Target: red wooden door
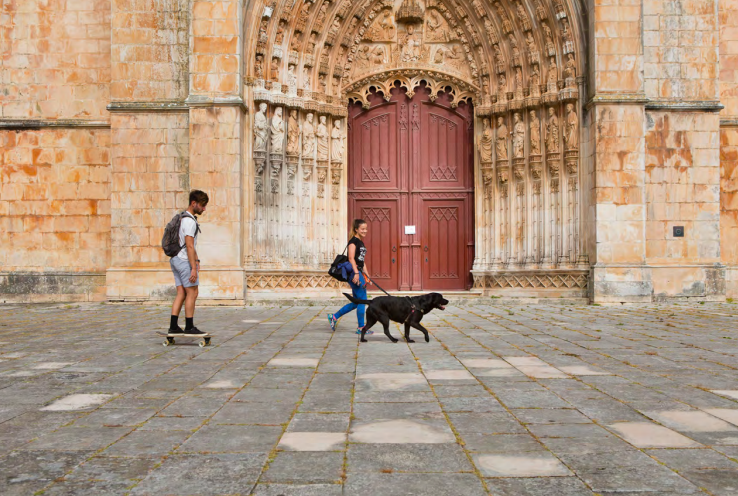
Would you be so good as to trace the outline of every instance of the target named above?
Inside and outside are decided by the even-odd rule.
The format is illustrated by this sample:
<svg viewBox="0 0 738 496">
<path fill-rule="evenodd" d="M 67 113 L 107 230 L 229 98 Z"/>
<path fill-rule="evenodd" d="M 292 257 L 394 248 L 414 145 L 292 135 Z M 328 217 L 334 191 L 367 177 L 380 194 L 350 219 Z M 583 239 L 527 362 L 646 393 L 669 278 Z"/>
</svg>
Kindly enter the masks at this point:
<svg viewBox="0 0 738 496">
<path fill-rule="evenodd" d="M 421 85 L 410 99 L 402 89 L 395 88 L 388 102 L 379 94 L 372 95 L 368 111 L 354 104 L 349 111 L 349 221 L 359 217 L 369 221 L 369 234 L 366 241 L 371 275 L 387 290 L 433 290 L 468 289 L 472 283 L 470 271 L 473 258 L 473 196 L 472 107 L 464 104 L 451 109 L 449 96 L 442 93 L 432 102 L 427 88 Z M 406 234 L 404 226 L 415 226 L 415 234 Z"/>
</svg>

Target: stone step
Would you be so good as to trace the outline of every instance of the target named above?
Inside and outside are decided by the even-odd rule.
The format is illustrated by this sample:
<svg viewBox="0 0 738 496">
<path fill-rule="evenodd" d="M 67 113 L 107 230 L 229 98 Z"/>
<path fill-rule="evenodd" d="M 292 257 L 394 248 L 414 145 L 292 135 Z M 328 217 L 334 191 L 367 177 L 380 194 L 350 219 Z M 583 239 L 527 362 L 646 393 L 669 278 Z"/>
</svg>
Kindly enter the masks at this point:
<svg viewBox="0 0 738 496">
<path fill-rule="evenodd" d="M 488 297 L 466 292 L 443 292 L 444 296 L 450 301 L 450 305 L 459 307 L 488 305 L 497 306 L 557 305 L 587 305 L 589 302 L 588 298 L 578 297 L 559 298 L 521 297 Z M 270 298 L 247 300 L 245 306 L 342 306 L 348 301 L 344 298 L 298 298 L 288 299 Z M 426 293 L 421 292 L 392 292 L 392 296 L 415 296 Z M 380 292 L 369 292 L 369 299 L 385 295 Z"/>
</svg>

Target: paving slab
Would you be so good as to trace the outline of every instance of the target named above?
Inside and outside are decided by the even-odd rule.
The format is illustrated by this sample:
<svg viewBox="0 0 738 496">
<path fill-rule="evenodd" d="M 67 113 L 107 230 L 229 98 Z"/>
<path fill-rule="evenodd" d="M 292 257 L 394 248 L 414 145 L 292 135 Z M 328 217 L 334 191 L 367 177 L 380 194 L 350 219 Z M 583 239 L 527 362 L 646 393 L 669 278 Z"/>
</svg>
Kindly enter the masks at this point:
<svg viewBox="0 0 738 496">
<path fill-rule="evenodd" d="M 659 496 L 689 494 L 735 495 L 738 472 L 738 394 L 734 371 L 738 350 L 724 335 L 731 331 L 738 308 L 727 304 L 632 305 L 627 308 L 530 304 L 506 311 L 510 305 L 481 298 L 472 305 L 427 316 L 431 342 L 390 344 L 380 333 L 364 344 L 345 326 L 332 333 L 325 322 L 326 307 L 198 307 L 198 320 L 204 328 L 220 329 L 210 347 L 178 346 L 163 348 L 154 332 L 169 321 L 169 307 L 80 304 L 69 310 L 59 305 L 13 305 L 0 314 L 0 340 L 15 344 L 0 351 L 0 495 L 43 493 L 47 495 L 249 494 L 275 496 L 433 495 Z M 38 329 L 39 318 L 56 322 L 50 333 Z"/>
</svg>

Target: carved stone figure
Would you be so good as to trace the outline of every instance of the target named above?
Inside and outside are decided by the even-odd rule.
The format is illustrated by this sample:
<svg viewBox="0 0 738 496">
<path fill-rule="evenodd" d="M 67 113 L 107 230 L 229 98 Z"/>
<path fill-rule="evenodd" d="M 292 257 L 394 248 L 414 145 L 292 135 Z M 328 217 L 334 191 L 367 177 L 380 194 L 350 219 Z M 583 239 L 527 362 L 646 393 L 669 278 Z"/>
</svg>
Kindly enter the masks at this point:
<svg viewBox="0 0 738 496">
<path fill-rule="evenodd" d="M 516 2 L 516 13 L 518 17 L 521 22 L 522 27 L 525 32 L 531 29 L 530 21 L 528 17 L 527 13 L 521 2 Z"/>
<path fill-rule="evenodd" d="M 508 131 L 504 121 L 504 117 L 498 117 L 497 130 L 496 146 L 496 150 L 497 160 L 499 161 L 508 159 L 507 145 L 507 141 Z"/>
<path fill-rule="evenodd" d="M 534 110 L 530 110 L 530 155 L 541 155 L 540 126 L 540 122 L 537 116 L 537 112 Z"/>
<path fill-rule="evenodd" d="M 288 81 L 288 96 L 297 96 L 297 77 L 294 71 L 295 67 L 293 64 L 290 64 L 288 68 L 288 73 L 287 77 Z"/>
<path fill-rule="evenodd" d="M 507 100 L 507 85 L 506 78 L 504 72 L 498 76 L 498 103 L 505 103 Z"/>
<path fill-rule="evenodd" d="M 303 87 L 308 90 L 312 87 L 311 82 L 310 68 L 304 65 L 303 70 Z"/>
<path fill-rule="evenodd" d="M 332 94 L 335 96 L 339 96 L 340 98 L 340 78 L 333 77 L 332 82 Z"/>
<path fill-rule="evenodd" d="M 271 133 L 270 146 L 271 144 L 271 153 L 282 153 L 284 145 L 284 123 L 282 117 L 282 107 L 276 107 L 274 117 L 273 115 L 270 129 Z"/>
<path fill-rule="evenodd" d="M 319 123 L 315 134 L 317 139 L 317 160 L 328 160 L 329 147 L 328 140 L 328 132 L 326 124 L 326 115 L 319 116 Z"/>
<path fill-rule="evenodd" d="M 359 70 L 369 67 L 372 56 L 372 48 L 368 45 L 362 45 L 358 50 L 356 54 L 356 69 Z"/>
<path fill-rule="evenodd" d="M 512 32 L 513 29 L 512 24 L 506 12 L 502 6 L 499 2 L 495 2 L 494 6 L 497 11 L 503 26 L 503 32 L 508 33 Z"/>
<path fill-rule="evenodd" d="M 513 134 L 513 158 L 524 158 L 524 148 L 525 126 L 522 121 L 519 113 L 515 113 L 513 119 L 514 119 Z"/>
<path fill-rule="evenodd" d="M 541 25 L 544 32 L 545 46 L 545 50 L 547 55 L 551 56 L 555 55 L 555 46 L 553 42 L 551 30 L 546 23 L 542 23 Z"/>
<path fill-rule="evenodd" d="M 509 39 L 513 60 L 513 65 L 517 66 L 521 66 L 520 51 L 515 36 L 510 32 Z"/>
<path fill-rule="evenodd" d="M 433 57 L 433 63 L 435 64 L 439 64 L 439 65 L 444 63 L 445 55 L 445 49 L 443 46 L 439 46 L 436 50 Z"/>
<path fill-rule="evenodd" d="M 505 67 L 505 61 L 504 56 L 498 43 L 493 46 L 495 58 L 495 62 L 497 67 L 497 72 L 500 73 L 504 71 Z"/>
<path fill-rule="evenodd" d="M 393 40 L 395 36 L 395 26 L 392 11 L 388 9 L 384 11 L 384 16 L 379 20 L 379 25 L 382 30 L 382 35 L 385 40 Z"/>
<path fill-rule="evenodd" d="M 495 28 L 493 26 L 489 18 L 485 17 L 484 20 L 484 26 L 490 42 L 490 44 L 495 45 L 499 43 Z"/>
<path fill-rule="evenodd" d="M 564 77 L 567 82 L 567 86 L 574 84 L 574 80 L 576 76 L 576 63 L 574 57 L 572 53 L 567 53 L 567 60 L 565 64 L 564 73 Z"/>
<path fill-rule="evenodd" d="M 269 18 L 262 18 L 259 29 L 259 40 L 263 41 L 267 41 L 268 39 L 267 30 Z"/>
<path fill-rule="evenodd" d="M 325 75 L 323 74 L 319 74 L 319 81 L 320 87 L 322 92 L 325 93 L 327 92 L 327 84 L 325 80 Z"/>
<path fill-rule="evenodd" d="M 308 41 L 306 51 L 308 53 L 314 53 L 316 44 L 317 42 L 316 34 L 315 32 L 311 32 Z"/>
<path fill-rule="evenodd" d="M 341 26 L 341 20 L 337 17 L 335 17 L 331 26 L 329 30 L 329 37 L 331 40 L 331 42 L 333 42 L 339 31 Z"/>
<path fill-rule="evenodd" d="M 549 107 L 548 114 L 548 121 L 546 131 L 546 147 L 548 153 L 557 153 L 559 150 L 559 133 L 558 120 L 553 107 Z"/>
<path fill-rule="evenodd" d="M 329 3 L 328 1 L 324 1 L 322 4 L 316 17 L 316 26 L 322 26 L 326 16 L 327 10 Z"/>
<path fill-rule="evenodd" d="M 419 37 L 415 32 L 415 27 L 411 24 L 406 27 L 406 34 L 401 44 L 401 60 L 405 62 L 418 61 L 420 58 L 421 51 L 420 46 L 421 45 Z"/>
<path fill-rule="evenodd" d="M 275 44 L 277 45 L 281 45 L 284 39 L 285 21 L 280 19 L 277 29 L 275 37 Z"/>
<path fill-rule="evenodd" d="M 291 155 L 294 156 L 299 154 L 299 126 L 297 118 L 297 110 L 293 109 L 290 112 L 288 126 L 287 146 L 286 151 L 287 155 Z"/>
<path fill-rule="evenodd" d="M 371 63 L 375 66 L 382 65 L 388 62 L 386 55 L 385 47 L 381 45 L 377 45 L 372 51 L 371 56 Z"/>
<path fill-rule="evenodd" d="M 479 148 L 480 152 L 481 162 L 484 163 L 488 163 L 492 162 L 493 131 L 492 131 L 489 119 L 483 119 L 483 131 L 480 140 Z"/>
<path fill-rule="evenodd" d="M 315 143 L 316 139 L 315 130 L 313 122 L 314 117 L 313 113 L 307 113 L 306 120 L 303 125 L 303 132 L 302 130 L 303 140 L 302 144 L 303 146 L 303 157 L 312 158 L 314 153 L 315 147 Z"/>
<path fill-rule="evenodd" d="M 254 117 L 254 152 L 265 152 L 267 145 L 267 120 L 266 116 L 267 104 L 262 102 L 259 106 L 259 110 Z"/>
<path fill-rule="evenodd" d="M 299 32 L 295 32 L 290 42 L 290 49 L 293 51 L 299 51 L 301 42 L 300 36 Z"/>
<path fill-rule="evenodd" d="M 426 29 L 426 41 L 431 42 L 440 42 L 445 43 L 449 41 L 450 37 L 448 31 L 445 26 L 443 19 L 436 9 L 432 9 L 427 12 Z"/>
<path fill-rule="evenodd" d="M 279 61 L 276 57 L 272 59 L 271 68 L 271 72 L 270 76 L 272 81 L 279 81 Z"/>
<path fill-rule="evenodd" d="M 536 97 L 540 96 L 540 76 L 539 69 L 537 64 L 531 66 L 531 72 L 529 81 L 530 93 L 531 96 Z"/>
<path fill-rule="evenodd" d="M 578 145 L 578 132 L 579 124 L 577 115 L 574 109 L 574 105 L 570 103 L 566 105 L 567 116 L 566 114 L 564 140 L 567 151 L 577 149 Z"/>
<path fill-rule="evenodd" d="M 263 64 L 263 56 L 259 54 L 257 54 L 255 58 L 255 77 L 258 79 L 263 79 L 264 77 Z"/>
<path fill-rule="evenodd" d="M 335 164 L 339 164 L 343 163 L 344 149 L 344 139 L 341 127 L 341 120 L 339 119 L 334 121 L 334 126 L 331 133 L 331 161 Z"/>
<path fill-rule="evenodd" d="M 520 100 L 524 98 L 523 85 L 523 80 L 522 71 L 520 67 L 515 67 L 515 98 Z"/>
<path fill-rule="evenodd" d="M 547 91 L 550 93 L 555 93 L 558 89 L 557 85 L 558 79 L 558 69 L 554 57 L 551 57 L 547 77 Z"/>
</svg>

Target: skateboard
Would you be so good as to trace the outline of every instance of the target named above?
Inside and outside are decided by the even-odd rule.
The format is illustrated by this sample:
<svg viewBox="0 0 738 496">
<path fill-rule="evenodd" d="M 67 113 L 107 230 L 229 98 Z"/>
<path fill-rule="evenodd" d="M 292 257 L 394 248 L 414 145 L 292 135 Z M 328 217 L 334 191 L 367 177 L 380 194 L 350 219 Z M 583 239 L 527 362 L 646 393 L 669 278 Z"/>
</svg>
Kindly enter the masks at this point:
<svg viewBox="0 0 738 496">
<path fill-rule="evenodd" d="M 212 336 L 210 334 L 196 335 L 189 335 L 184 333 L 170 334 L 165 332 L 157 331 L 155 332 L 162 336 L 166 336 L 166 341 L 162 342 L 163 346 L 169 346 L 175 343 L 175 338 L 203 338 L 199 343 L 199 347 L 210 346 L 210 341 Z"/>
</svg>

